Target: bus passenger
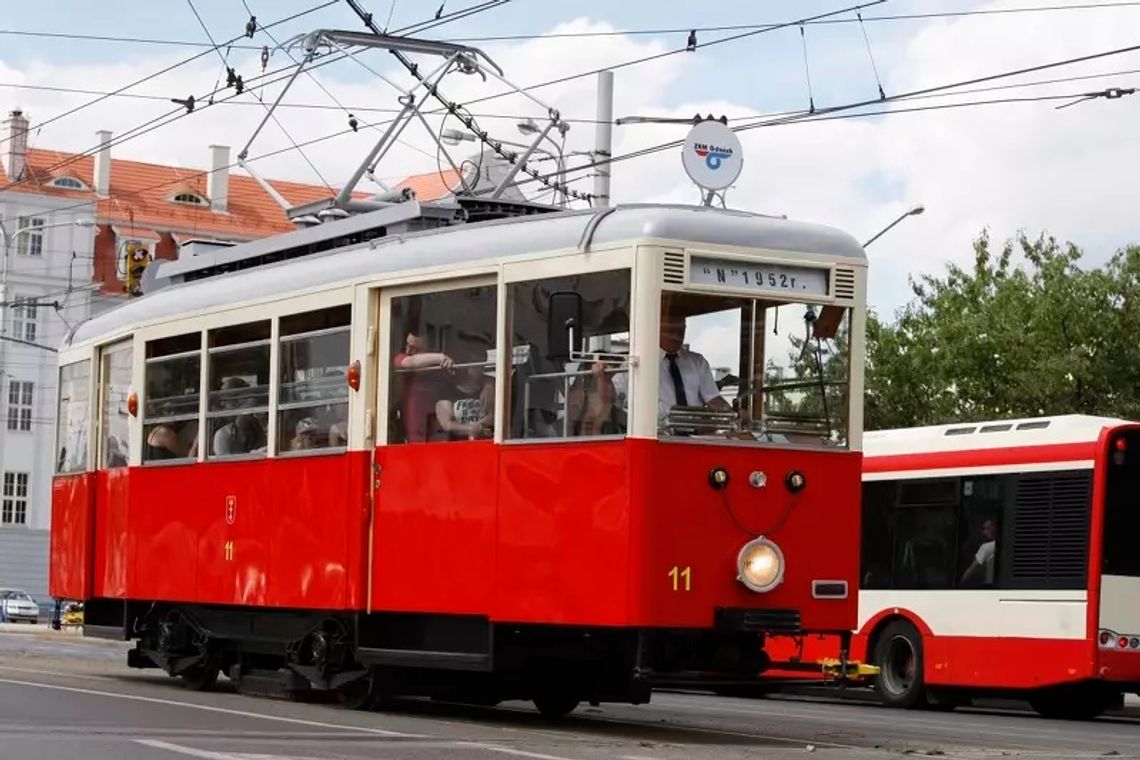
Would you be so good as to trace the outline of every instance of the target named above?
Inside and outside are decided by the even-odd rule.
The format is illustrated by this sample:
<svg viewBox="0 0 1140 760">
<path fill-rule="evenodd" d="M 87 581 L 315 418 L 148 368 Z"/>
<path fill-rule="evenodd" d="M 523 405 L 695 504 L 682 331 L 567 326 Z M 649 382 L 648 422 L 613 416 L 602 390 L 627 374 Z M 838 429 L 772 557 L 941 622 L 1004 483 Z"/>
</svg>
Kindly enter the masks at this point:
<svg viewBox="0 0 1140 760">
<path fill-rule="evenodd" d="M 157 425 L 151 429 L 146 438 L 146 446 L 145 461 L 153 461 L 166 459 L 197 458 L 198 448 L 197 423 L 192 421 L 187 422 Z"/>
<path fill-rule="evenodd" d="M 446 440 L 471 440 L 490 437 L 493 431 L 494 386 L 484 374 L 482 366 L 477 364 L 460 368 L 454 380 L 445 387 L 444 396 L 435 403 L 435 415 L 440 437 Z"/>
<path fill-rule="evenodd" d="M 996 553 L 996 543 L 998 536 L 998 529 L 996 521 L 992 518 L 988 518 L 983 521 L 981 528 L 982 541 L 979 546 L 970 565 L 966 569 L 961 578 L 962 585 L 977 585 L 992 586 L 994 582 L 994 565 Z"/>
<path fill-rule="evenodd" d="M 304 417 L 297 422 L 295 430 L 295 434 L 290 443 L 290 450 L 294 451 L 314 449 L 321 447 L 321 443 L 318 443 L 319 426 L 317 420 L 312 417 Z"/>
<path fill-rule="evenodd" d="M 661 319 L 660 342 L 659 418 L 664 418 L 674 406 L 704 406 L 717 411 L 732 411 L 732 406 L 720 395 L 711 366 L 702 354 L 689 350 L 684 343 L 686 326 L 684 318 L 664 312 Z"/>
<path fill-rule="evenodd" d="M 431 370 L 452 371 L 453 359 L 443 352 L 427 352 L 420 337 L 412 330 L 406 332 L 405 348 L 393 358 L 393 369 L 402 371 L 395 376 L 403 383 L 401 412 L 405 441 L 410 442 L 427 442 L 437 426 L 435 415 L 436 402 L 441 398 L 446 387 L 440 372 Z"/>
<path fill-rule="evenodd" d="M 572 436 L 593 436 L 617 433 L 612 420 L 614 411 L 615 389 L 614 383 L 602 362 L 594 361 L 590 367 L 590 374 L 577 377 L 571 385 L 567 399 L 567 414 L 570 419 Z"/>
</svg>

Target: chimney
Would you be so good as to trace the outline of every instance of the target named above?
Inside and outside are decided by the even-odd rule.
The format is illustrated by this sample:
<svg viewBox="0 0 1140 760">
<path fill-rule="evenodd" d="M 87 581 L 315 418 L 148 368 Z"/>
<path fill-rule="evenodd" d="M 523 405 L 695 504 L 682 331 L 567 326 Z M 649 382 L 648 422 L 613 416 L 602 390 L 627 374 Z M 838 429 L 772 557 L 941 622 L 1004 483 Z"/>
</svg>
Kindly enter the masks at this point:
<svg viewBox="0 0 1140 760">
<path fill-rule="evenodd" d="M 96 132 L 99 148 L 94 157 L 93 181 L 97 195 L 105 197 L 110 195 L 111 163 L 111 147 L 112 133 L 107 130 L 101 130 Z"/>
<path fill-rule="evenodd" d="M 228 208 L 228 176 L 230 160 L 230 146 L 210 145 L 211 157 L 211 167 L 207 179 L 207 195 L 210 200 L 212 210 L 216 212 L 226 212 Z"/>
<path fill-rule="evenodd" d="M 8 181 L 12 182 L 21 180 L 26 167 L 27 151 L 27 137 L 29 122 L 20 109 L 10 111 L 8 120 L 4 123 L 8 126 L 7 133 L 8 149 L 5 166 Z"/>
</svg>

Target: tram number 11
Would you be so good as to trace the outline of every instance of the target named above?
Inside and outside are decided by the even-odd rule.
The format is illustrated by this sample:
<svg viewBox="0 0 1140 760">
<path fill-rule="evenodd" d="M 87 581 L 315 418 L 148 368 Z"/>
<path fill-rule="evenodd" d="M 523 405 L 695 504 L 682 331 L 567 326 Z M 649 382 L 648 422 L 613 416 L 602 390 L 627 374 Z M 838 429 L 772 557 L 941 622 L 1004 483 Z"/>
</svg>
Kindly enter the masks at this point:
<svg viewBox="0 0 1140 760">
<path fill-rule="evenodd" d="M 691 578 L 692 574 L 691 567 L 688 566 L 681 568 L 675 565 L 668 573 L 672 586 L 672 591 L 691 591 Z"/>
<path fill-rule="evenodd" d="M 224 557 L 226 561 L 234 561 L 235 549 L 234 541 L 230 540 L 225 542 L 224 547 Z"/>
</svg>

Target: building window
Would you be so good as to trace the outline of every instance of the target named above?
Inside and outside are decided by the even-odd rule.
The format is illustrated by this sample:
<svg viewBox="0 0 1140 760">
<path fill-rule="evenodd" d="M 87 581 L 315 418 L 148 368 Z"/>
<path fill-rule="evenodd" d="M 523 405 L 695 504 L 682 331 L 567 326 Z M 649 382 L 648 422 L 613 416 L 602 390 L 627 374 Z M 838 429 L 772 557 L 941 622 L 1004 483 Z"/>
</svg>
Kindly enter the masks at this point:
<svg viewBox="0 0 1140 760">
<path fill-rule="evenodd" d="M 41 257 L 43 252 L 43 229 L 45 222 L 43 218 L 37 217 L 19 217 L 16 238 L 16 251 L 18 255 L 26 256 Z"/>
<path fill-rule="evenodd" d="M 37 333 L 37 309 L 34 305 L 34 300 L 30 298 L 16 298 L 12 308 L 13 337 L 21 341 L 35 342 Z"/>
<path fill-rule="evenodd" d="M 76 190 L 87 190 L 86 186 L 76 178 L 68 176 L 65 176 L 54 179 L 50 184 L 51 187 Z"/>
<path fill-rule="evenodd" d="M 7 425 L 8 430 L 30 431 L 32 417 L 34 382 L 13 380 L 9 382 Z"/>
<path fill-rule="evenodd" d="M 172 202 L 200 206 L 208 204 L 205 199 L 193 193 L 184 193 L 175 194 Z"/>
<path fill-rule="evenodd" d="M 5 472 L 3 478 L 3 493 L 2 508 L 0 508 L 0 524 L 11 525 L 25 525 L 27 521 L 28 472 Z"/>
</svg>

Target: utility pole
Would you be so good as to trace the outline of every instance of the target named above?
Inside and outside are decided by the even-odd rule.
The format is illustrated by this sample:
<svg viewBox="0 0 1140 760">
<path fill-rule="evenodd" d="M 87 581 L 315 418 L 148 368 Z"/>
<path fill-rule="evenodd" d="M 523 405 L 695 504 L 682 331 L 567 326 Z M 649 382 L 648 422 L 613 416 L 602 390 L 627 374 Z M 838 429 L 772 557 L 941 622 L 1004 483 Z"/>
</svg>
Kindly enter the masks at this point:
<svg viewBox="0 0 1140 760">
<path fill-rule="evenodd" d="M 610 195 L 613 121 L 613 72 L 606 70 L 598 73 L 594 160 L 595 173 L 593 194 L 595 198 L 594 205 L 598 207 L 605 207 L 611 205 Z"/>
</svg>

